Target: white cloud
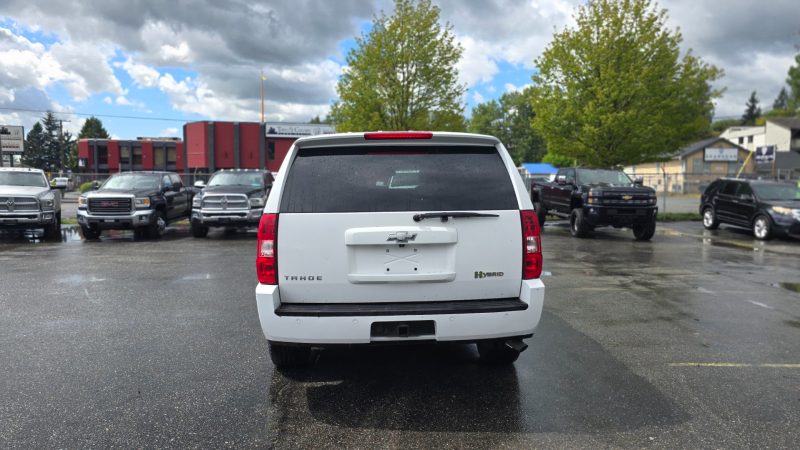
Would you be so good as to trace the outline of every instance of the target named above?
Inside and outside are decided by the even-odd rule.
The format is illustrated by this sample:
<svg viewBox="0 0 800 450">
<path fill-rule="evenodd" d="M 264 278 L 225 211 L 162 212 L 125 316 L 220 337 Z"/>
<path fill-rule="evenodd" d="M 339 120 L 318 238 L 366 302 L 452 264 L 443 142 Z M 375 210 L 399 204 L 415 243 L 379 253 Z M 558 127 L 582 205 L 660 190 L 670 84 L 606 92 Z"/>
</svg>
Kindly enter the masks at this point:
<svg viewBox="0 0 800 450">
<path fill-rule="evenodd" d="M 479 92 L 475 91 L 472 96 L 476 103 L 484 103 L 485 99 Z"/>
<path fill-rule="evenodd" d="M 165 137 L 178 136 L 179 130 L 180 132 L 179 128 L 171 127 L 165 129 L 160 132 L 159 137 Z"/>
<path fill-rule="evenodd" d="M 132 106 L 140 108 L 142 108 L 145 106 L 144 103 L 129 100 L 123 96 L 118 96 L 115 101 L 116 106 L 117 105 L 124 106 Z"/>
<path fill-rule="evenodd" d="M 506 83 L 504 86 L 505 90 L 510 93 L 511 92 L 515 92 L 520 91 L 520 92 L 529 87 L 534 86 L 531 84 L 527 84 L 520 86 L 514 86 L 516 85 L 510 83 Z"/>
<path fill-rule="evenodd" d="M 106 96 L 103 100 L 104 102 L 108 104 L 112 104 L 113 102 L 113 101 L 110 96 Z"/>
<path fill-rule="evenodd" d="M 157 70 L 149 66 L 133 62 L 131 58 L 129 58 L 123 63 L 115 63 L 116 66 L 125 69 L 134 81 L 140 88 L 145 87 L 152 87 L 157 85 L 160 74 Z"/>
<path fill-rule="evenodd" d="M 492 93 L 496 92 L 496 88 L 492 85 L 490 85 L 486 88 L 488 92 Z"/>
</svg>

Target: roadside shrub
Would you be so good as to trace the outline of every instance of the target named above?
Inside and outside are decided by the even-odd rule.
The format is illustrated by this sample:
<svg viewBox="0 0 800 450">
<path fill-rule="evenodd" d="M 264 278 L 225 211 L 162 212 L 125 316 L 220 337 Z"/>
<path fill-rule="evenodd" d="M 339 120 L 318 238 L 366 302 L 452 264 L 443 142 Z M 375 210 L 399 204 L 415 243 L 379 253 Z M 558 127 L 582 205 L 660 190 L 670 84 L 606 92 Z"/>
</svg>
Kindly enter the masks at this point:
<svg viewBox="0 0 800 450">
<path fill-rule="evenodd" d="M 92 182 L 82 183 L 79 189 L 81 194 L 91 190 L 92 188 Z"/>
</svg>

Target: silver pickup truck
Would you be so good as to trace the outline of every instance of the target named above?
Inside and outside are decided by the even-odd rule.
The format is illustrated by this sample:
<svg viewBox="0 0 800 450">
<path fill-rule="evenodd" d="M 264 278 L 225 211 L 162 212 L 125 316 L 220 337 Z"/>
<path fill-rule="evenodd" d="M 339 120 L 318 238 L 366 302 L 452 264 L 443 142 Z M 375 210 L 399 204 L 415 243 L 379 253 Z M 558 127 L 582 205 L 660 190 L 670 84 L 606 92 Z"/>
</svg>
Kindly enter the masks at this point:
<svg viewBox="0 0 800 450">
<path fill-rule="evenodd" d="M 61 212 L 61 186 L 51 186 L 42 170 L 26 168 L 6 168 L 0 168 L 0 230 L 19 229 L 44 229 L 44 238 L 50 239 L 60 236 Z"/>
</svg>

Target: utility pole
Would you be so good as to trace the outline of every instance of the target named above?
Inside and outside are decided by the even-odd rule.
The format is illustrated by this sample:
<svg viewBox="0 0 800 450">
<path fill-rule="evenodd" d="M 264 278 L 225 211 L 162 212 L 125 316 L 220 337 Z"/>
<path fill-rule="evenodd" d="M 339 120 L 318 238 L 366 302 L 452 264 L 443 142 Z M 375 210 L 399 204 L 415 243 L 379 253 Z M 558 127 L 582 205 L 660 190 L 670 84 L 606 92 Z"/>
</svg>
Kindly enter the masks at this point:
<svg viewBox="0 0 800 450">
<path fill-rule="evenodd" d="M 63 144 L 63 122 L 70 122 L 69 120 L 65 120 L 59 119 L 60 126 L 59 131 L 59 142 L 60 164 L 60 175 L 62 176 L 66 172 L 65 165 L 65 158 Z"/>
</svg>

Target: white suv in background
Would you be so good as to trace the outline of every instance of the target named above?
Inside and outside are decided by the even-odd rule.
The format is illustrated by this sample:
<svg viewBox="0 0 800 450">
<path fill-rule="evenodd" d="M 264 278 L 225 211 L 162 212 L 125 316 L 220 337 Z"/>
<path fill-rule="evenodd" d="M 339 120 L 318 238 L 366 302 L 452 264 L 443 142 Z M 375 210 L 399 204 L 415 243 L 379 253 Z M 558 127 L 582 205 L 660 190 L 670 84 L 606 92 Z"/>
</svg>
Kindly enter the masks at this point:
<svg viewBox="0 0 800 450">
<path fill-rule="evenodd" d="M 272 362 L 280 368 L 308 363 L 311 347 L 406 342 L 455 342 L 476 343 L 483 362 L 512 363 L 527 346 L 521 340 L 532 336 L 541 317 L 545 288 L 540 279 L 542 259 L 539 225 L 524 184 L 507 151 L 496 137 L 469 134 L 409 132 L 405 133 L 351 133 L 310 137 L 297 140 L 285 159 L 269 197 L 258 230 L 256 299 L 263 332 L 268 340 Z"/>
</svg>

